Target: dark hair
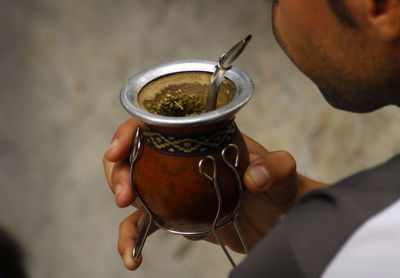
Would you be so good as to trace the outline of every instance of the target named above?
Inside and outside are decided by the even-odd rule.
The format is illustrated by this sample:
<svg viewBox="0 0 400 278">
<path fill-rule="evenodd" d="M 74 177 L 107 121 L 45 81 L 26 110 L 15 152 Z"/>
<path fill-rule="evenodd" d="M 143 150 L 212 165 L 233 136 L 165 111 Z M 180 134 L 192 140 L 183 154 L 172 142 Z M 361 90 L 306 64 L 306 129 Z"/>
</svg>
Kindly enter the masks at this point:
<svg viewBox="0 0 400 278">
<path fill-rule="evenodd" d="M 345 5 L 343 0 L 327 0 L 328 5 L 329 5 L 333 12 L 339 20 L 341 22 L 349 27 L 353 28 L 358 27 L 357 23 L 354 21 L 349 10 L 346 5 Z"/>
<path fill-rule="evenodd" d="M 12 237 L 2 229 L 0 227 L 0 277 L 13 278 L 26 278 L 27 276 L 23 264 L 23 255 L 21 249 Z"/>
</svg>

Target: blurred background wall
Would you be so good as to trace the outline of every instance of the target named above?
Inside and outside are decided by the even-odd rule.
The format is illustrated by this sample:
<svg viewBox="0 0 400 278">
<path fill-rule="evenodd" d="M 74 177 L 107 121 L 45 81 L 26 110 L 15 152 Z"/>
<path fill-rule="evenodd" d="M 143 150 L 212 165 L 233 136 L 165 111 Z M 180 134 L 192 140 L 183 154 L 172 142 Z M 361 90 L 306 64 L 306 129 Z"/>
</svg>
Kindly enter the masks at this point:
<svg viewBox="0 0 400 278">
<path fill-rule="evenodd" d="M 276 44 L 271 32 L 269 1 L 209 0 L 190 1 L 180 0 L 69 0 L 17 0 L 13 1 L 0 1 L 0 143 L 1 148 L 0 163 L 1 192 L 0 197 L 0 226 L 5 227 L 20 242 L 27 256 L 26 264 L 31 277 L 224 277 L 231 267 L 219 247 L 200 242 L 191 242 L 163 232 L 156 233 L 147 241 L 144 251 L 144 264 L 134 275 L 124 269 L 117 251 L 118 225 L 133 209 L 117 209 L 103 174 L 102 157 L 117 126 L 129 117 L 119 104 L 119 89 L 130 76 L 150 66 L 177 59 L 195 58 L 216 60 L 220 54 L 249 33 L 253 34 L 253 41 L 235 64 L 249 73 L 254 79 L 256 90 L 253 100 L 237 115 L 237 122 L 242 131 L 253 137 L 270 150 L 284 149 L 292 153 L 296 159 L 301 173 L 325 182 L 333 182 L 361 169 L 383 161 L 399 151 L 400 119 L 399 108 L 390 107 L 367 115 L 358 115 L 335 110 L 327 105 L 314 85 L 293 66 Z"/>
</svg>

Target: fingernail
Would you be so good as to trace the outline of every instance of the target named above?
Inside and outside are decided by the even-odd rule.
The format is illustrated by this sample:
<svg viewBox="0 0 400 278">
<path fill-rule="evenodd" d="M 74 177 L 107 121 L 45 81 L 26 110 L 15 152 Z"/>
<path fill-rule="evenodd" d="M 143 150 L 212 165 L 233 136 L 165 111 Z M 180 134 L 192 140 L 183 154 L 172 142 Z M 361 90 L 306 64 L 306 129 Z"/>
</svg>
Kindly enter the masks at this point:
<svg viewBox="0 0 400 278">
<path fill-rule="evenodd" d="M 115 187 L 115 190 L 114 190 L 117 201 L 118 201 L 119 196 L 122 192 L 123 190 L 123 186 L 121 184 L 117 184 Z"/>
<path fill-rule="evenodd" d="M 253 165 L 255 166 L 251 166 L 249 170 L 249 176 L 253 184 L 253 186 L 260 188 L 264 188 L 269 186 L 270 176 L 269 172 L 268 171 L 264 166 L 260 165 Z"/>
<path fill-rule="evenodd" d="M 129 267 L 131 267 L 135 264 L 133 256 L 130 252 L 126 252 L 123 257 L 124 264 Z"/>
<path fill-rule="evenodd" d="M 115 138 L 111 143 L 109 147 L 109 149 L 112 149 L 117 146 L 119 142 L 118 139 Z"/>
</svg>

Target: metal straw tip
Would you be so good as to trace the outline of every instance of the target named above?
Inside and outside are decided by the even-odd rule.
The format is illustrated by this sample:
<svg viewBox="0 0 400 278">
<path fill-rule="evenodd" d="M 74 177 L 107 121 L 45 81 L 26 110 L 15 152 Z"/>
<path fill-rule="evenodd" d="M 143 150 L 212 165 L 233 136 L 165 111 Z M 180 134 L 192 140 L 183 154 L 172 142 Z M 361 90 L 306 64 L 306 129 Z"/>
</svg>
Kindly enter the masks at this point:
<svg viewBox="0 0 400 278">
<path fill-rule="evenodd" d="M 252 36 L 250 33 L 244 40 L 246 43 L 249 42 L 252 37 Z"/>
</svg>

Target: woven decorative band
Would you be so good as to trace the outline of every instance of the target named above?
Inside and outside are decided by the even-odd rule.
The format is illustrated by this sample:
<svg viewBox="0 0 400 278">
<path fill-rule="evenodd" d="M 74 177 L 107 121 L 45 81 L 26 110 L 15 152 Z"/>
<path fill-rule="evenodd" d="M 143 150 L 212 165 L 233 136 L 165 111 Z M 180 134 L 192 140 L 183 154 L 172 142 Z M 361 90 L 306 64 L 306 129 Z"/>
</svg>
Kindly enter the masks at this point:
<svg viewBox="0 0 400 278">
<path fill-rule="evenodd" d="M 147 127 L 142 131 L 147 145 L 156 150 L 173 155 L 193 155 L 209 153 L 222 149 L 223 147 L 232 142 L 237 132 L 237 127 L 234 121 L 231 121 L 227 126 L 213 133 L 194 137 L 182 137 L 165 135 L 158 131 Z"/>
</svg>

